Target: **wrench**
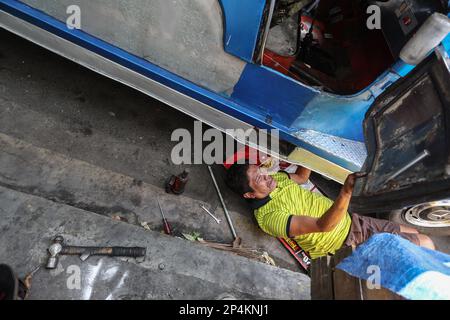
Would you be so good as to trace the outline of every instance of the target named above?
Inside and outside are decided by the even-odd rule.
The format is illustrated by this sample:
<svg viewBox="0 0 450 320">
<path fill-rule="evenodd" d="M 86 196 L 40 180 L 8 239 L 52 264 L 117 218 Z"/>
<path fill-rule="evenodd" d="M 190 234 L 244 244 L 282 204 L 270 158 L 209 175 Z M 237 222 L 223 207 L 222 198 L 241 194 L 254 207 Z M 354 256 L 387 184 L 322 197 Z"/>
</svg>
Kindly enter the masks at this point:
<svg viewBox="0 0 450 320">
<path fill-rule="evenodd" d="M 217 224 L 220 224 L 221 220 L 215 217 L 207 208 L 202 205 L 201 204 L 201 208 L 205 211 L 215 220 Z"/>
</svg>

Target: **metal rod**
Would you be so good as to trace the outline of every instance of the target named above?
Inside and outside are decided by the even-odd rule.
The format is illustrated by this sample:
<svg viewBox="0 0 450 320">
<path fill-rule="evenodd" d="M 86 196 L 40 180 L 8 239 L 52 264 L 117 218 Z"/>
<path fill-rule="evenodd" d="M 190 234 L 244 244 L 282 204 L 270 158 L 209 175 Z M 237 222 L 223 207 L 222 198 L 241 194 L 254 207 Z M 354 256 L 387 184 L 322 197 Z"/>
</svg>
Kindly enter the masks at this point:
<svg viewBox="0 0 450 320">
<path fill-rule="evenodd" d="M 157 198 L 157 200 L 160 210 L 161 214 L 163 219 L 166 219 L 164 213 L 164 212 L 160 203 L 159 198 Z"/>
<path fill-rule="evenodd" d="M 317 0 L 315 1 L 304 11 L 309 12 L 316 7 L 317 7 L 317 4 L 318 6 L 320 0 Z"/>
<path fill-rule="evenodd" d="M 265 30 L 263 35 L 263 39 L 261 47 L 260 60 L 260 64 L 263 64 L 264 54 L 266 44 L 269 33 L 274 11 L 276 2 L 275 0 L 271 0 L 270 5 L 268 18 Z"/>
<path fill-rule="evenodd" d="M 232 232 L 234 239 L 238 238 L 233 224 L 230 216 L 227 209 L 221 193 L 213 173 L 211 168 L 212 167 L 208 165 L 208 169 L 210 173 L 211 177 L 217 192 L 220 200 L 223 207 L 226 218 Z"/>
<path fill-rule="evenodd" d="M 395 178 L 399 175 L 418 163 L 419 162 L 430 155 L 429 151 L 427 150 L 425 150 L 414 159 L 405 165 L 400 169 L 390 176 L 386 181 L 387 182 Z"/>
</svg>

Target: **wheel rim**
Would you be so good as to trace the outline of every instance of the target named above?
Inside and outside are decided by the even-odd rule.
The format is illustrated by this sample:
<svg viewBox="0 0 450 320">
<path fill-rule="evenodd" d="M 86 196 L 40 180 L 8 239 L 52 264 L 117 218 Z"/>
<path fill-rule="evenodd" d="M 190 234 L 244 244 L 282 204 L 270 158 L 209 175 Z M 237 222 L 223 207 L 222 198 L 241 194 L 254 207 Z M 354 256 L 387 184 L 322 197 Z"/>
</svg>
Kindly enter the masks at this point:
<svg viewBox="0 0 450 320">
<path fill-rule="evenodd" d="M 418 205 L 409 209 L 404 212 L 404 219 L 411 224 L 423 227 L 431 227 L 435 228 L 444 227 L 450 227 L 450 200 L 444 200 L 440 201 L 432 202 L 429 203 Z"/>
</svg>

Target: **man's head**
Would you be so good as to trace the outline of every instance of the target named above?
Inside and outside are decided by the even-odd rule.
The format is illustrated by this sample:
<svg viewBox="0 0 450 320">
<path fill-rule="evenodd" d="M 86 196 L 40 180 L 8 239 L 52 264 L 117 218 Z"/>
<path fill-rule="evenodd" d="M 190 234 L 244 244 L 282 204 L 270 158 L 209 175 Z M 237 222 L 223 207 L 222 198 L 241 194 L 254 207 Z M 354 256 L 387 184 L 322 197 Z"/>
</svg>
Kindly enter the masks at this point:
<svg viewBox="0 0 450 320">
<path fill-rule="evenodd" d="M 233 164 L 228 170 L 226 178 L 226 183 L 231 189 L 245 198 L 250 199 L 262 199 L 268 196 L 276 187 L 276 181 L 256 165 L 244 164 Z"/>
</svg>

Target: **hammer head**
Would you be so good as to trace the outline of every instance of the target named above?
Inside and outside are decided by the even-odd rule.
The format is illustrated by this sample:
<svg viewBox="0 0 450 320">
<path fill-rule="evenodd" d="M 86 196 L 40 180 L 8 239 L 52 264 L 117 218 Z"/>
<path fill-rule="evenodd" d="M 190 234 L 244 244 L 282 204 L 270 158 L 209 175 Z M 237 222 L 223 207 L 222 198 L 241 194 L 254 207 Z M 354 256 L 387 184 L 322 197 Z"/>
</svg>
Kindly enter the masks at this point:
<svg viewBox="0 0 450 320">
<path fill-rule="evenodd" d="M 48 249 L 49 257 L 46 266 L 47 269 L 55 269 L 57 266 L 58 262 L 59 254 L 62 250 L 62 244 L 64 241 L 63 237 L 58 235 L 53 240 L 53 242 Z"/>
</svg>

